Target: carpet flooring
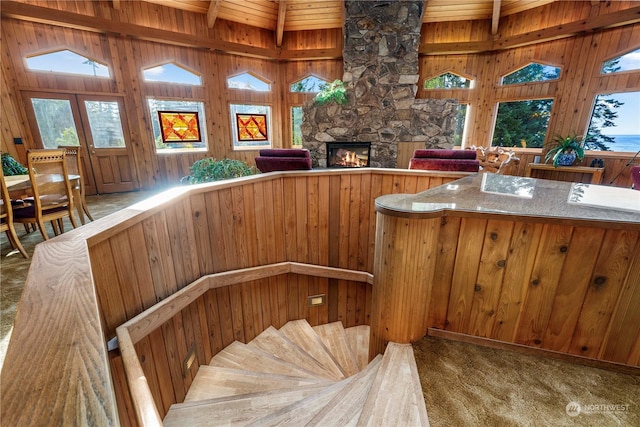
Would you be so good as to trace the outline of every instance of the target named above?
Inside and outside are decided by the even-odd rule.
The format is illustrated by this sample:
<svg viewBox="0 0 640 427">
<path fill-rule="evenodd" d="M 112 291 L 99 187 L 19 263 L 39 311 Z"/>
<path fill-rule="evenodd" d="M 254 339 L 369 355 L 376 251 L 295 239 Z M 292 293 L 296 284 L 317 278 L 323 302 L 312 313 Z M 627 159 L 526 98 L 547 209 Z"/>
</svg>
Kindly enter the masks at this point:
<svg viewBox="0 0 640 427">
<path fill-rule="evenodd" d="M 557 360 L 429 337 L 413 344 L 431 427 L 484 426 L 619 426 L 640 427 L 640 376 L 636 376 L 574 364 Z M 1 248 L 0 277 L 0 367 L 3 361 L 11 332 L 17 306 L 27 274 L 30 262 L 11 250 L 6 235 L 0 236 Z M 95 220 L 153 195 L 151 191 L 86 197 L 89 207 Z M 18 233 L 28 253 L 32 254 L 35 245 L 43 240 L 39 232 L 26 233 L 19 224 Z"/>
</svg>

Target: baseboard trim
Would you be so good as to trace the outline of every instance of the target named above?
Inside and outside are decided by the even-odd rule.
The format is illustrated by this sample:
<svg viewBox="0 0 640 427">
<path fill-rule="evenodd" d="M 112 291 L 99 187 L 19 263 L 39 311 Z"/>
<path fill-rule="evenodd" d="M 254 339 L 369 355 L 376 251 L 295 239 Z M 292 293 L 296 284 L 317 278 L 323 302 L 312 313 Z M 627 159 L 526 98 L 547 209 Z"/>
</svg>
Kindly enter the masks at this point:
<svg viewBox="0 0 640 427">
<path fill-rule="evenodd" d="M 556 351 L 532 347 L 520 344 L 509 343 L 488 338 L 480 337 L 432 328 L 428 328 L 427 335 L 429 336 L 478 345 L 486 347 L 513 351 L 525 354 L 547 357 L 597 368 L 615 371 L 636 376 L 640 376 L 640 367 L 613 362 L 589 358 L 582 356 L 569 354 Z"/>
</svg>

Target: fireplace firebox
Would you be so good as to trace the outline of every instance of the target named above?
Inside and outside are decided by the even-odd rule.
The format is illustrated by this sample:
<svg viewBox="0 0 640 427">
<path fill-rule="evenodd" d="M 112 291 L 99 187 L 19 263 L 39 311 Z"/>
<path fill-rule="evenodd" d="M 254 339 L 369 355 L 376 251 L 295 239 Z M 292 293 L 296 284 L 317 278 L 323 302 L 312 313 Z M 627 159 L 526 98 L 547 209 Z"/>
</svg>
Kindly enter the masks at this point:
<svg viewBox="0 0 640 427">
<path fill-rule="evenodd" d="M 369 167 L 371 143 L 367 142 L 333 142 L 331 143 L 327 143 L 327 167 L 332 168 L 348 168 Z"/>
</svg>

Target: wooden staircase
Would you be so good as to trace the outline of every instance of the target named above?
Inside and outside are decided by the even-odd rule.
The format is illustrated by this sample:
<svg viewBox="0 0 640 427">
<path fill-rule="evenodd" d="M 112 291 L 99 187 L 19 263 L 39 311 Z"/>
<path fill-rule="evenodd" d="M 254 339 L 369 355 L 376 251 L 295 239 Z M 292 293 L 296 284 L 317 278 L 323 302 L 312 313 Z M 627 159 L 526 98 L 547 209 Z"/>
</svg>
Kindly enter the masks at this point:
<svg viewBox="0 0 640 427">
<path fill-rule="evenodd" d="M 270 327 L 248 344 L 235 342 L 213 357 L 209 365 L 201 366 L 183 402 L 171 406 L 164 420 L 164 425 L 178 427 L 225 425 L 277 426 L 428 426 L 428 419 L 411 345 L 389 343 L 384 355 L 378 355 L 368 364 L 369 326 L 361 326 L 345 329 L 340 322 L 312 327 L 303 319 L 287 323 L 280 330 Z"/>
</svg>

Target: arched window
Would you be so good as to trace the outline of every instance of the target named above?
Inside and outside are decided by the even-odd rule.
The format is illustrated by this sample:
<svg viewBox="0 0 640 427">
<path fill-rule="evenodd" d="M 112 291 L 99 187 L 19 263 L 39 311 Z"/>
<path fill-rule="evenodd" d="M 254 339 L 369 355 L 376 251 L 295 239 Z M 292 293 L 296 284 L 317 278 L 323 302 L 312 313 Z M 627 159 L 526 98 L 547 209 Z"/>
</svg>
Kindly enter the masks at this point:
<svg viewBox="0 0 640 427">
<path fill-rule="evenodd" d="M 424 89 L 428 90 L 431 89 L 467 89 L 472 87 L 473 80 L 468 79 L 455 73 L 448 72 L 424 81 Z"/>
<path fill-rule="evenodd" d="M 180 84 L 195 85 L 199 86 L 202 85 L 202 80 L 201 76 L 187 69 L 183 66 L 170 62 L 164 64 L 144 69 L 143 70 L 143 77 L 146 82 L 163 82 Z"/>
<path fill-rule="evenodd" d="M 110 77 L 110 72 L 107 65 L 96 60 L 79 54 L 67 49 L 42 54 L 34 55 L 26 58 L 27 66 L 30 70 L 79 75 L 93 77 Z"/>
<path fill-rule="evenodd" d="M 317 93 L 323 90 L 329 83 L 329 82 L 311 75 L 294 83 L 290 85 L 290 92 L 309 93 Z"/>
<path fill-rule="evenodd" d="M 605 74 L 610 73 L 622 72 L 625 71 L 640 70 L 640 48 L 636 49 L 623 55 L 616 57 L 604 62 L 602 66 L 601 73 Z"/>
<path fill-rule="evenodd" d="M 227 78 L 227 84 L 228 88 L 232 89 L 249 90 L 263 92 L 269 92 L 271 89 L 271 85 L 266 81 L 256 76 L 251 73 L 247 72 L 242 74 L 237 75 Z"/>
<path fill-rule="evenodd" d="M 535 82 L 539 82 L 559 79 L 562 70 L 559 67 L 533 62 L 513 72 L 502 77 L 501 85 L 519 84 Z"/>
</svg>

